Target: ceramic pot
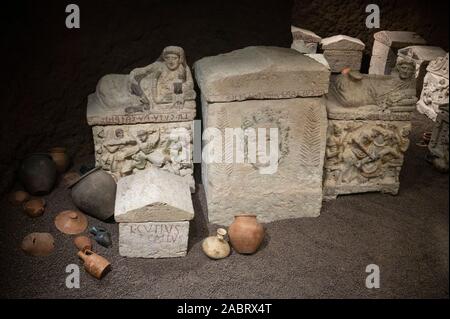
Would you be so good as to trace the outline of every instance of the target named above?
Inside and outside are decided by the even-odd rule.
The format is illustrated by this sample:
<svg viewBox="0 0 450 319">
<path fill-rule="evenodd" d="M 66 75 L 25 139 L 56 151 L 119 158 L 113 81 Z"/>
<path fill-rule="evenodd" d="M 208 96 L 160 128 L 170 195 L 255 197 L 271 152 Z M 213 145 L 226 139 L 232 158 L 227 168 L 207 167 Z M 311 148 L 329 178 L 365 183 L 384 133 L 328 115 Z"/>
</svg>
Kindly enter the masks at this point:
<svg viewBox="0 0 450 319">
<path fill-rule="evenodd" d="M 82 235 L 81 235 L 74 238 L 74 243 L 76 247 L 77 247 L 79 251 L 91 250 L 92 248 L 92 244 L 90 238 L 86 236 Z"/>
<path fill-rule="evenodd" d="M 18 191 L 11 193 L 8 198 L 9 201 L 12 205 L 17 206 L 23 205 L 23 203 L 29 200 L 30 196 L 27 192 L 23 191 Z"/>
<path fill-rule="evenodd" d="M 45 204 L 46 206 L 45 200 L 40 198 L 36 198 L 28 201 L 23 204 L 23 209 L 26 214 L 30 217 L 34 218 L 42 216 L 45 210 Z"/>
<path fill-rule="evenodd" d="M 202 242 L 202 249 L 205 254 L 212 259 L 221 259 L 229 256 L 231 250 L 229 244 L 224 238 L 227 233 L 226 229 L 220 228 L 217 231 L 217 235 L 208 237 Z"/>
<path fill-rule="evenodd" d="M 70 160 L 66 152 L 66 148 L 62 147 L 55 147 L 50 149 L 49 153 L 55 163 L 56 167 L 58 173 L 62 173 L 66 172 L 69 166 L 70 162 Z"/>
<path fill-rule="evenodd" d="M 53 252 L 54 248 L 54 239 L 52 235 L 48 233 L 31 233 L 24 238 L 21 245 L 21 249 L 26 253 L 33 256 L 48 256 Z"/>
<path fill-rule="evenodd" d="M 86 229 L 88 224 L 87 218 L 82 212 L 67 210 L 69 211 L 64 211 L 58 214 L 55 219 L 54 223 L 58 230 L 65 234 L 74 235 L 82 233 Z"/>
<path fill-rule="evenodd" d="M 228 230 L 230 241 L 233 247 L 238 253 L 245 254 L 252 254 L 257 251 L 262 242 L 264 238 L 264 229 L 262 225 L 258 223 L 256 215 L 248 214 L 242 214 L 235 216 L 234 222 L 230 226 Z"/>
<path fill-rule="evenodd" d="M 101 279 L 110 269 L 111 265 L 108 260 L 101 256 L 95 253 L 90 250 L 86 250 L 84 251 L 79 251 L 78 256 L 82 259 L 84 263 L 84 267 L 86 271 L 97 279 Z"/>
<path fill-rule="evenodd" d="M 93 235 L 96 242 L 102 246 L 107 248 L 111 246 L 112 245 L 112 241 L 110 233 L 105 229 L 101 227 L 97 226 L 94 226 L 90 228 L 89 232 Z"/>
<path fill-rule="evenodd" d="M 30 194 L 39 196 L 47 194 L 52 190 L 55 184 L 57 172 L 55 163 L 48 154 L 37 153 L 29 156 L 22 162 L 19 173 L 19 178 L 26 189 Z"/>
<path fill-rule="evenodd" d="M 105 220 L 113 216 L 114 210 L 116 191 L 116 183 L 113 177 L 104 171 L 99 166 L 83 175 L 74 183 L 70 186 L 72 199 L 75 205 L 82 211 L 100 220 Z"/>
</svg>

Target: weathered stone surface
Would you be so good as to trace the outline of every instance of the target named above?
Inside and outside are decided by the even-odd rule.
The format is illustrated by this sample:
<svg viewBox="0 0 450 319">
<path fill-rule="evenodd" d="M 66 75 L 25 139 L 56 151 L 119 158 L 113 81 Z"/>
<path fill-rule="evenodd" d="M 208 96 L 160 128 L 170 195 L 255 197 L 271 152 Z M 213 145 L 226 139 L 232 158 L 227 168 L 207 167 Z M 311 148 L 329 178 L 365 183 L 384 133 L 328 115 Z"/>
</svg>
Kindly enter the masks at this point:
<svg viewBox="0 0 450 319">
<path fill-rule="evenodd" d="M 195 184 L 193 179 L 192 146 L 192 131 L 193 121 L 189 122 L 169 123 L 159 123 L 123 125 L 96 126 L 92 127 L 95 149 L 96 166 L 100 166 L 106 171 L 110 173 L 117 179 L 145 169 L 151 167 L 156 167 L 161 169 L 184 177 L 190 182 L 191 188 L 195 189 Z"/>
<path fill-rule="evenodd" d="M 414 111 L 417 100 L 415 82 L 415 65 L 413 61 L 405 59 L 399 59 L 396 69 L 398 71 L 392 75 L 386 76 L 361 74 L 361 73 L 353 71 L 333 77 L 330 86 L 330 92 L 327 96 L 328 119 L 343 119 L 350 120 L 354 119 L 387 120 L 409 120 L 411 112 Z"/>
<path fill-rule="evenodd" d="M 439 57 L 445 56 L 446 52 L 442 48 L 433 46 L 410 46 L 398 50 L 398 58 L 409 58 L 413 60 L 416 66 L 416 82 L 417 96 L 420 96 L 423 86 L 423 81 L 426 74 L 426 69 L 430 61 L 437 59 Z"/>
<path fill-rule="evenodd" d="M 257 213 L 259 221 L 266 222 L 288 218 L 309 217 L 317 217 L 320 213 L 322 198 L 322 180 L 327 124 L 325 105 L 322 98 L 297 98 L 295 99 L 269 100 L 255 100 L 226 103 L 208 103 L 203 99 L 204 127 L 212 127 L 224 132 L 225 128 L 276 128 L 279 136 L 277 170 L 272 174 L 261 174 L 264 167 L 257 163 L 251 163 L 246 159 L 245 163 L 202 163 L 202 178 L 207 197 L 209 222 L 228 226 L 233 220 L 234 215 L 241 212 Z M 227 147 L 226 139 L 223 143 L 223 148 Z"/>
<path fill-rule="evenodd" d="M 115 209 L 114 215 L 116 222 L 124 222 L 128 223 L 133 222 L 139 223 L 153 221 L 166 222 L 191 220 L 194 216 L 194 212 L 192 202 L 189 186 L 185 179 L 179 176 L 154 168 L 150 168 L 120 179 L 117 186 Z"/>
<path fill-rule="evenodd" d="M 194 64 L 195 77 L 205 99 L 209 102 L 222 102 L 241 101 L 249 99 L 273 99 L 320 96 L 328 92 L 329 71 L 321 64 L 292 49 L 273 47 L 249 47 L 216 56 L 203 58 Z"/>
<path fill-rule="evenodd" d="M 323 65 L 329 70 L 330 70 L 330 67 L 327 60 L 326 59 L 323 54 L 320 54 L 314 53 L 312 54 L 305 54 L 305 56 L 307 56 L 315 60 Z"/>
<path fill-rule="evenodd" d="M 189 229 L 189 221 L 184 221 L 180 222 L 158 222 L 136 223 L 119 223 L 119 255 L 126 257 L 149 258 L 162 258 L 181 257 L 186 256 L 187 252 Z"/>
<path fill-rule="evenodd" d="M 425 114 L 434 121 L 440 111 L 440 106 L 449 103 L 449 54 L 447 53 L 446 55 L 430 62 L 427 68 L 427 74 L 425 75 L 423 89 L 419 100 L 417 104 L 417 110 L 422 113 Z"/>
<path fill-rule="evenodd" d="M 325 38 L 321 40 L 321 44 L 322 50 L 333 50 L 354 51 L 363 51 L 366 45 L 360 40 L 356 38 L 351 37 L 344 35 L 336 35 L 334 36 Z"/>
<path fill-rule="evenodd" d="M 330 120 L 329 124 L 324 175 L 324 200 L 333 199 L 342 194 L 347 194 L 379 191 L 396 195 L 400 186 L 399 177 L 404 158 L 404 154 L 408 148 L 410 142 L 408 137 L 411 129 L 410 121 L 344 121 Z"/>
<path fill-rule="evenodd" d="M 153 122 L 172 122 L 193 120 L 195 116 L 195 92 L 191 72 L 186 62 L 184 51 L 181 47 L 170 46 L 165 48 L 157 61 L 145 67 L 135 69 L 128 75 L 122 75 L 112 74 L 104 76 L 97 84 L 96 92 L 88 97 L 87 121 L 91 125 L 102 125 L 148 123 Z"/>
<path fill-rule="evenodd" d="M 321 37 L 311 31 L 293 26 L 291 26 L 291 29 L 293 40 L 291 48 L 301 53 L 316 53 L 318 45 L 321 41 Z"/>
<path fill-rule="evenodd" d="M 440 106 L 440 111 L 437 117 L 436 122 L 434 126 L 428 148 L 431 155 L 429 159 L 435 167 L 439 170 L 443 172 L 448 172 L 449 168 L 449 104 L 445 104 Z"/>
<path fill-rule="evenodd" d="M 414 32 L 406 31 L 389 31 L 383 30 L 385 31 L 380 31 L 374 34 L 374 39 L 379 42 L 389 47 L 399 49 L 407 46 L 416 45 L 425 45 L 426 42 L 421 36 Z"/>
<path fill-rule="evenodd" d="M 323 54 L 329 65 L 332 73 L 340 73 L 343 69 L 348 68 L 354 70 L 359 71 L 361 67 L 362 55 L 362 51 L 358 51 L 350 50 L 346 51 L 342 50 L 324 50 Z"/>
<path fill-rule="evenodd" d="M 414 32 L 402 31 L 381 31 L 374 34 L 375 39 L 372 51 L 372 55 L 370 63 L 369 74 L 386 75 L 390 74 L 396 63 L 398 49 L 409 46 L 416 45 L 425 45 L 426 41 Z"/>
</svg>

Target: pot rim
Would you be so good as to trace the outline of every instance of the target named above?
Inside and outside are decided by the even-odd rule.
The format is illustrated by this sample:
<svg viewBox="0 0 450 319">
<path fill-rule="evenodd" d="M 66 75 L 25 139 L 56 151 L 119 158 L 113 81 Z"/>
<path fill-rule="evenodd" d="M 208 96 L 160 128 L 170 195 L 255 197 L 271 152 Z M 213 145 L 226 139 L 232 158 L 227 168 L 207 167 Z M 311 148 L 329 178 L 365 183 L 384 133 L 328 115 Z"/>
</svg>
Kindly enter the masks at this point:
<svg viewBox="0 0 450 319">
<path fill-rule="evenodd" d="M 83 179 L 94 172 L 101 169 L 101 168 L 102 167 L 98 166 L 83 174 L 85 175 L 80 176 L 77 180 L 67 186 L 68 189 L 70 189 L 72 188 Z"/>
<path fill-rule="evenodd" d="M 257 217 L 257 215 L 256 214 L 248 213 L 242 213 L 240 214 L 234 215 L 234 217 Z"/>
</svg>

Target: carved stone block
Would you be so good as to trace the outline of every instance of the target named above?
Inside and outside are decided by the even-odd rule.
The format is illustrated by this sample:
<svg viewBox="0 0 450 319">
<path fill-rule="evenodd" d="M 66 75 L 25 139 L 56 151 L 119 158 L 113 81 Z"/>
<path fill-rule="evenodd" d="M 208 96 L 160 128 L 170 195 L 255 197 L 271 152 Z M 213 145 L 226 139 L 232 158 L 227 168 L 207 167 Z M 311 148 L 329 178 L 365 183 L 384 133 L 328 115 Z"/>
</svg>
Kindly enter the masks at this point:
<svg viewBox="0 0 450 319">
<path fill-rule="evenodd" d="M 133 222 L 137 223 L 153 221 L 166 222 L 191 220 L 194 216 L 194 211 L 188 182 L 184 178 L 156 168 L 151 168 L 120 179 L 117 186 L 115 209 L 114 215 L 116 222 Z"/>
<path fill-rule="evenodd" d="M 273 47 L 248 47 L 243 49 L 216 56 L 203 58 L 194 64 L 195 77 L 205 99 L 209 102 L 220 102 L 241 101 L 251 99 L 283 99 L 301 97 L 312 97 L 321 96 L 328 92 L 329 72 L 324 66 L 292 49 Z"/>
<path fill-rule="evenodd" d="M 411 127 L 410 121 L 352 121 L 330 120 L 329 123 L 326 154 L 324 180 L 324 199 L 332 199 L 342 194 L 347 194 L 379 191 L 384 193 L 397 194 L 399 187 L 399 176 L 405 153 L 409 146 L 409 135 Z"/>
<path fill-rule="evenodd" d="M 293 40 L 291 48 L 301 53 L 308 54 L 312 54 L 317 52 L 318 45 L 322 39 L 318 35 L 311 31 L 293 26 L 291 26 L 291 29 Z"/>
<path fill-rule="evenodd" d="M 443 172 L 448 172 L 449 168 L 449 104 L 441 105 L 439 114 L 437 116 L 436 122 L 433 129 L 432 134 L 428 148 L 430 152 L 429 159 L 434 166 L 439 170 Z"/>
<path fill-rule="evenodd" d="M 374 42 L 372 51 L 372 55 L 370 63 L 369 74 L 382 75 L 389 75 L 394 68 L 396 63 L 398 49 L 414 45 L 425 45 L 426 41 L 416 33 L 407 31 L 381 31 L 374 34 Z"/>
<path fill-rule="evenodd" d="M 362 55 L 362 51 L 342 50 L 324 50 L 323 54 L 329 65 L 332 73 L 340 73 L 343 69 L 348 68 L 359 71 L 361 67 Z"/>
<path fill-rule="evenodd" d="M 419 112 L 424 114 L 434 121 L 436 120 L 437 115 L 440 111 L 440 106 L 449 103 L 449 53 L 430 62 L 427 68 L 427 73 L 425 77 L 422 92 L 419 100 L 417 104 L 417 109 Z"/>
<path fill-rule="evenodd" d="M 184 221 L 180 222 L 158 222 L 136 223 L 119 223 L 119 254 L 124 257 L 159 258 L 184 257 L 187 253 L 189 229 L 189 221 Z"/>
<path fill-rule="evenodd" d="M 161 169 L 183 177 L 189 182 L 192 189 L 196 188 L 193 178 L 192 147 L 192 130 L 193 122 L 179 122 L 177 123 L 155 123 L 143 124 L 97 126 L 92 127 L 94 140 L 95 150 L 96 166 L 100 166 L 106 171 L 111 173 L 116 179 L 152 167 L 162 168 Z"/>
<path fill-rule="evenodd" d="M 209 222 L 228 226 L 233 220 L 233 216 L 241 212 L 257 213 L 259 221 L 268 222 L 282 219 L 304 217 L 316 217 L 321 213 L 323 161 L 325 149 L 327 122 L 325 106 L 322 98 L 299 98 L 279 100 L 253 100 L 225 103 L 208 103 L 203 100 L 203 111 L 206 127 L 217 128 L 223 132 L 227 128 L 275 128 L 278 132 L 278 158 L 276 172 L 272 174 L 262 174 L 258 163 L 225 163 L 216 163 L 202 163 L 202 178 L 207 198 Z M 258 143 L 260 138 L 267 138 L 258 136 Z"/>
</svg>

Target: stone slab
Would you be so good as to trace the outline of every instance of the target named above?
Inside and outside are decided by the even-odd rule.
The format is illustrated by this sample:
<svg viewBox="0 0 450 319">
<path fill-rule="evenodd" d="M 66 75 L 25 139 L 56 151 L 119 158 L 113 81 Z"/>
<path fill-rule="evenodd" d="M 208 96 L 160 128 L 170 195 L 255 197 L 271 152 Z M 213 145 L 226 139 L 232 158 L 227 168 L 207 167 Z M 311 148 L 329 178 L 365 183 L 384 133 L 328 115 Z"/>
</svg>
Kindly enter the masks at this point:
<svg viewBox="0 0 450 319">
<path fill-rule="evenodd" d="M 164 258 L 183 257 L 187 254 L 189 230 L 189 221 L 181 222 L 158 222 L 136 223 L 119 223 L 119 254 L 124 257 L 145 258 Z"/>
<path fill-rule="evenodd" d="M 421 36 L 414 32 L 406 31 L 389 31 L 383 30 L 385 31 L 380 31 L 374 34 L 374 39 L 379 42 L 380 42 L 389 47 L 396 48 L 400 48 L 413 45 L 425 45 L 426 42 Z"/>
<path fill-rule="evenodd" d="M 330 66 L 327 61 L 323 54 L 311 53 L 313 54 L 304 54 L 307 56 L 315 60 L 323 65 L 329 70 L 331 69 Z"/>
<path fill-rule="evenodd" d="M 332 50 L 359 51 L 363 51 L 366 45 L 360 40 L 356 38 L 343 35 L 336 35 L 334 36 L 325 38 L 321 40 L 321 44 L 322 50 Z"/>
<path fill-rule="evenodd" d="M 189 185 L 184 178 L 156 168 L 150 168 L 120 179 L 117 184 L 115 211 L 114 215 L 116 222 L 122 223 L 124 222 L 128 223 L 133 222 L 137 223 L 153 221 L 163 222 L 184 221 L 193 219 L 194 213 Z"/>
<path fill-rule="evenodd" d="M 316 53 L 318 48 L 318 44 L 316 43 L 310 42 L 306 42 L 303 40 L 294 40 L 292 44 L 291 45 L 291 49 L 295 50 L 303 54 L 307 54 Z"/>
<path fill-rule="evenodd" d="M 209 222 L 228 226 L 233 220 L 234 215 L 244 212 L 256 214 L 261 222 L 269 222 L 282 219 L 319 216 L 322 203 L 322 180 L 327 124 L 325 104 L 323 98 L 297 98 L 295 99 L 269 100 L 255 100 L 225 103 L 212 103 L 202 100 L 204 122 L 205 128 L 216 128 L 223 132 L 225 128 L 276 128 L 279 133 L 278 150 L 279 157 L 277 170 L 272 174 L 262 174 L 261 166 L 254 163 L 202 163 L 202 179 L 207 199 Z"/>
<path fill-rule="evenodd" d="M 194 64 L 195 77 L 203 95 L 208 102 L 223 102 L 242 101 L 250 99 L 283 99 L 299 97 L 310 97 L 321 96 L 327 92 L 330 72 L 321 64 L 292 49 L 275 47 L 249 47 L 228 53 L 201 59 Z"/>
<path fill-rule="evenodd" d="M 344 68 L 349 68 L 353 70 L 359 71 L 361 67 L 362 55 L 362 51 L 346 50 L 324 50 L 323 54 L 329 65 L 332 73 L 337 73 L 341 72 Z"/>
</svg>

